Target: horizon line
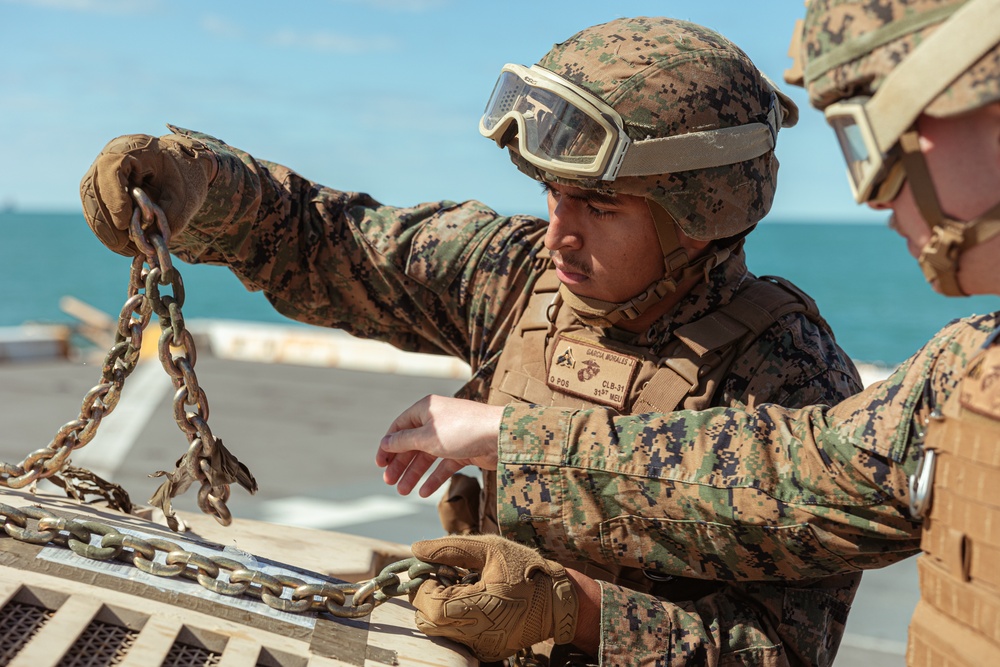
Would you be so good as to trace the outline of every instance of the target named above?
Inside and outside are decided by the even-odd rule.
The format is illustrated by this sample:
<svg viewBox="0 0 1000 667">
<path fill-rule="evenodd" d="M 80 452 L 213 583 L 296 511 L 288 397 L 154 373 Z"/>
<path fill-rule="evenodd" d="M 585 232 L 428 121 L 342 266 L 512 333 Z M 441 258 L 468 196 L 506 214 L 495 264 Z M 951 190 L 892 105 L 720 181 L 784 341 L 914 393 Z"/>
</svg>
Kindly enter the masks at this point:
<svg viewBox="0 0 1000 667">
<path fill-rule="evenodd" d="M 874 220 L 855 217 L 845 218 L 825 218 L 805 216 L 799 217 L 787 214 L 779 216 L 766 216 L 757 224 L 824 224 L 847 225 L 879 226 L 885 224 L 885 220 Z M 14 215 L 61 216 L 71 215 L 78 216 L 83 216 L 82 210 L 64 209 L 49 209 L 21 208 L 9 206 L 0 206 L 0 216 Z M 497 211 L 502 215 L 532 215 L 544 219 L 545 215 L 541 213 L 528 213 L 522 212 L 514 214 L 508 214 Z"/>
</svg>

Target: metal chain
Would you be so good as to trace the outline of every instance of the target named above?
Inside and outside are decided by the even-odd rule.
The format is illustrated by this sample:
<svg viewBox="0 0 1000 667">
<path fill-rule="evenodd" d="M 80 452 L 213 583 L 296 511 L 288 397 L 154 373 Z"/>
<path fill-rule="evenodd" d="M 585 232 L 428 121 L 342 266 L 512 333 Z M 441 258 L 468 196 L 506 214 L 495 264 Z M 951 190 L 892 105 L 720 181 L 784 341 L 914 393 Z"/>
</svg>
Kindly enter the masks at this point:
<svg viewBox="0 0 1000 667">
<path fill-rule="evenodd" d="M 374 608 L 394 597 L 407 595 L 430 578 L 438 579 L 445 587 L 461 582 L 467 583 L 477 576 L 449 566 L 430 564 L 411 558 L 389 564 L 373 579 L 355 583 L 309 583 L 294 576 L 269 574 L 222 555 L 208 556 L 187 550 L 172 541 L 158 538 L 144 538 L 121 532 L 112 526 L 98 521 L 80 521 L 60 517 L 42 508 L 33 506 L 18 508 L 0 503 L 0 514 L 6 534 L 16 540 L 37 545 L 67 547 L 79 556 L 93 560 L 123 562 L 134 566 L 145 573 L 161 577 L 182 578 L 195 581 L 204 588 L 220 595 L 252 597 L 279 611 L 298 613 L 307 612 L 327 612 L 337 617 L 358 618 L 369 615 Z M 404 582 L 399 575 L 405 571 L 409 578 Z M 90 543 L 95 536 L 100 536 L 99 544 Z M 35 522 L 35 527 L 29 527 L 29 519 Z M 162 559 L 157 559 L 157 552 L 164 554 Z"/>
<path fill-rule="evenodd" d="M 185 326 L 181 309 L 186 295 L 180 273 L 173 267 L 168 249 L 170 230 L 165 214 L 140 188 L 134 188 L 132 193 L 137 203 L 131 219 L 130 237 L 140 251 L 131 264 L 128 297 L 120 313 L 114 342 L 104 361 L 100 383 L 86 393 L 78 418 L 62 426 L 48 446 L 31 452 L 19 465 L 0 461 L 0 486 L 19 489 L 45 478 L 72 477 L 64 472 L 72 452 L 86 445 L 94 438 L 103 418 L 117 407 L 125 380 L 135 369 L 140 357 L 143 335 L 154 311 L 158 316 L 162 332 L 158 346 L 158 356 L 176 390 L 173 402 L 175 420 L 189 442 L 188 450 L 168 489 L 165 511 L 170 519 L 169 497 L 184 490 L 191 479 L 199 481 L 198 505 L 202 511 L 213 516 L 223 525 L 230 525 L 232 518 L 226 504 L 230 493 L 229 484 L 234 478 L 252 493 L 257 489 L 253 477 L 222 445 L 208 426 L 208 401 L 194 371 L 196 352 L 193 338 Z M 102 495 L 112 506 L 126 512 L 131 511 L 131 501 L 122 488 L 89 474 L 90 488 L 73 490 L 73 484 L 64 479 L 60 484 L 70 496 L 79 499 L 79 491 Z M 173 294 L 161 294 L 161 286 L 169 286 Z M 234 476 L 228 473 L 234 469 L 243 473 Z"/>
<path fill-rule="evenodd" d="M 150 310 L 157 314 L 162 332 L 158 344 L 158 357 L 176 389 L 173 401 L 174 419 L 190 444 L 177 472 L 189 480 L 197 479 L 201 484 L 196 503 L 204 513 L 212 515 L 221 525 L 230 525 L 232 517 L 226 504 L 230 494 L 229 484 L 232 480 L 223 469 L 230 467 L 226 458 L 230 456 L 208 426 L 209 407 L 207 397 L 200 385 L 194 369 L 197 355 L 193 338 L 185 326 L 182 311 L 185 293 L 181 275 L 174 266 L 168 249 L 170 230 L 165 214 L 140 188 L 133 188 L 133 195 L 138 203 L 131 220 L 130 237 L 142 253 L 133 260 L 130 276 L 129 297 L 119 321 L 119 334 L 126 337 L 128 328 L 134 329 L 148 322 Z M 256 491 L 256 482 L 245 466 L 246 477 L 239 482 L 252 493 Z M 175 482 L 168 488 L 182 490 L 187 485 Z M 161 285 L 171 287 L 172 294 L 161 294 Z M 172 514 L 168 505 L 165 509 L 169 519 Z M 233 459 L 233 467 L 242 467 Z M 130 316 L 134 313 L 138 315 L 138 321 Z"/>
<path fill-rule="evenodd" d="M 103 363 L 100 382 L 85 394 L 78 418 L 62 426 L 47 447 L 32 451 L 19 465 L 0 461 L 0 486 L 18 489 L 58 474 L 67 464 L 71 453 L 89 443 L 96 434 L 103 418 L 112 412 L 118 403 L 125 380 L 136 368 L 142 341 L 142 333 L 150 318 L 152 305 L 130 296 L 123 310 L 115 340 Z M 136 319 L 131 318 L 132 313 L 136 315 Z"/>
</svg>

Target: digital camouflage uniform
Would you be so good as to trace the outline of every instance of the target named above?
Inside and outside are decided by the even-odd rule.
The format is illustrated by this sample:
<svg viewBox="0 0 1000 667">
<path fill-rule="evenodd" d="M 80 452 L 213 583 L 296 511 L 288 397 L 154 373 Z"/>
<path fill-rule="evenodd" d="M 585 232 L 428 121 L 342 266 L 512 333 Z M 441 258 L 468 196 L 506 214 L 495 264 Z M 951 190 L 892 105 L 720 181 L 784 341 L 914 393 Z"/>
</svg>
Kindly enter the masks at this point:
<svg viewBox="0 0 1000 667">
<path fill-rule="evenodd" d="M 129 245 L 112 223 L 127 182 L 137 180 L 169 213 L 172 252 L 186 261 L 227 265 L 250 290 L 263 290 L 277 311 L 298 320 L 388 342 L 404 350 L 454 355 L 469 362 L 474 374 L 460 395 L 486 402 L 502 351 L 529 303 L 534 286 L 551 282 L 551 263 L 541 251 L 547 222 L 531 216 L 502 217 L 477 202 L 431 202 L 407 209 L 384 206 L 367 195 L 326 189 L 279 165 L 260 161 L 209 136 L 172 128 L 172 138 L 122 137 L 109 143 L 81 184 L 84 212 L 98 236 L 113 249 L 128 255 Z M 636 18 L 595 26 L 554 47 L 540 63 L 558 76 L 613 105 L 634 145 L 691 133 L 709 139 L 691 154 L 712 165 L 648 171 L 610 181 L 589 182 L 542 173 L 512 150 L 514 163 L 534 179 L 647 198 L 669 272 L 653 286 L 704 276 L 674 308 L 640 335 L 609 329 L 608 336 L 642 349 L 655 359 L 682 335 L 678 329 L 742 301 L 737 289 L 762 284 L 746 270 L 740 239 L 767 213 L 773 197 L 778 166 L 773 150 L 778 128 L 795 124 L 796 105 L 769 84 L 741 50 L 717 33 L 694 24 L 662 18 Z M 837 650 L 859 575 L 785 584 L 737 585 L 695 577 L 657 578 L 653 595 L 646 592 L 658 568 L 647 564 L 632 573 L 642 579 L 631 588 L 607 584 L 604 632 L 609 648 L 623 636 L 664 638 L 651 662 L 677 664 L 827 665 Z M 750 406 L 770 401 L 792 404 L 835 403 L 861 388 L 855 370 L 822 321 L 799 310 L 767 314 L 756 338 L 744 339 L 713 390 L 707 382 L 697 405 Z M 677 226 L 694 239 L 714 240 L 707 253 L 688 264 L 677 263 Z M 672 618 L 623 616 L 621 609 L 666 609 Z M 624 653 L 608 664 L 639 664 L 649 655 Z M 652 287 L 628 302 L 656 302 L 670 291 L 651 293 Z M 559 290 L 576 315 L 590 314 Z"/>
<path fill-rule="evenodd" d="M 928 415 L 948 402 L 969 363 L 1000 324 L 1000 313 L 959 320 L 946 327 L 886 380 L 833 407 L 816 405 L 798 410 L 765 404 L 752 409 L 728 409 L 622 416 L 606 409 L 572 411 L 516 405 L 506 408 L 500 434 L 498 476 L 501 533 L 556 560 L 588 560 L 712 580 L 751 580 L 737 586 L 754 590 L 760 581 L 820 577 L 888 565 L 920 552 L 921 523 L 910 517 L 908 478 L 918 467 Z M 619 588 L 603 585 L 602 664 L 625 664 L 622 657 L 648 655 L 652 665 L 675 646 L 678 609 L 654 599 L 625 596 Z M 629 623 L 622 624 L 622 606 Z"/>
<path fill-rule="evenodd" d="M 960 268 L 975 277 L 979 270 L 962 261 L 966 252 L 1000 234 L 1000 207 L 995 186 L 984 185 L 989 181 L 969 182 L 964 190 L 932 178 L 926 146 L 921 148 L 925 117 L 948 119 L 949 133 L 933 142 L 946 150 L 957 145 L 953 132 L 970 121 L 990 116 L 1000 102 L 1000 0 L 811 0 L 791 53 L 799 57 L 785 80 L 806 88 L 812 105 L 825 111 L 838 132 L 849 164 L 857 155 L 844 144 L 842 131 L 868 129 L 884 159 L 864 162 L 864 170 L 850 172 L 857 202 L 873 197 L 889 202 L 904 179 L 930 235 L 916 258 L 926 278 L 942 293 L 954 297 L 967 293 L 959 277 Z M 904 472 L 916 466 L 909 490 L 912 516 L 923 519 L 918 564 L 921 597 L 910 623 L 906 659 L 910 667 L 976 667 L 1000 663 L 1000 508 L 994 496 L 1000 477 L 1000 346 L 996 345 L 1000 329 L 994 329 L 978 352 L 970 345 L 952 370 L 958 388 L 931 409 L 924 442 L 917 440 L 903 461 Z M 944 196 L 982 197 L 993 204 L 970 217 L 954 218 Z M 995 143 L 995 130 L 986 124 L 976 137 L 985 147 Z M 839 126 L 830 118 L 858 112 L 863 105 L 864 115 Z M 860 178 L 872 179 L 874 196 L 857 187 Z M 974 160 L 970 162 L 988 173 L 994 164 Z"/>
<path fill-rule="evenodd" d="M 522 306 L 521 300 L 545 266 L 536 261 L 546 222 L 531 216 L 502 217 L 479 203 L 434 202 L 410 208 L 384 207 L 367 195 L 326 189 L 279 165 L 258 160 L 211 137 L 179 130 L 200 139 L 220 164 L 206 203 L 181 233 L 172 238 L 171 251 L 186 261 L 226 264 L 250 290 L 262 290 L 278 311 L 302 322 L 344 329 L 355 335 L 382 340 L 406 350 L 450 354 L 470 362 L 474 375 L 462 394 L 483 401 L 498 356 Z M 793 588 L 772 584 L 752 588 L 710 584 L 676 585 L 683 600 L 704 597 L 677 605 L 657 601 L 684 619 L 679 625 L 660 625 L 659 619 L 642 620 L 649 633 L 672 631 L 669 665 L 715 659 L 717 652 L 737 652 L 759 664 L 822 664 L 838 644 L 858 579 L 854 576 Z M 859 389 L 856 371 L 830 335 L 800 312 L 784 316 L 735 362 L 715 398 L 722 405 L 743 405 L 769 400 L 798 404 L 835 402 Z M 740 252 L 710 272 L 710 280 L 697 286 L 676 308 L 637 339 L 654 351 L 670 339 L 672 330 L 728 301 L 740 282 L 752 279 Z M 623 625 L 619 603 L 645 607 L 655 598 L 620 587 L 608 587 L 614 626 L 605 628 L 610 637 L 637 632 L 633 620 Z M 785 652 L 775 645 L 780 639 L 803 642 Z M 809 637 L 785 633 L 794 624 Z M 816 655 L 798 657 L 799 652 L 812 650 Z"/>
<path fill-rule="evenodd" d="M 804 579 L 888 565 L 919 552 L 922 598 L 912 621 L 907 659 L 912 666 L 1000 664 L 999 504 L 994 497 L 1000 470 L 1000 312 L 952 322 L 885 380 L 836 406 L 820 405 L 797 409 L 764 404 L 746 408 L 622 416 L 606 409 L 572 410 L 514 405 L 506 409 L 500 431 L 498 475 L 501 532 L 558 560 L 589 560 L 755 586 L 766 581 Z M 961 4 L 953 0 L 811 0 L 800 43 L 811 102 L 819 108 L 855 95 L 868 95 Z M 632 596 L 627 601 L 616 588 L 603 585 L 601 664 L 633 664 L 639 655 L 656 665 L 673 645 L 674 607 Z M 981 57 L 925 108 L 927 114 L 947 117 L 996 101 L 1000 95 L 999 45 Z M 929 452 L 938 453 L 932 494 L 918 481 L 911 493 L 911 475 L 921 481 Z M 909 504 L 933 498 L 923 521 L 915 519 Z M 630 629 L 620 633 L 622 608 Z"/>
</svg>

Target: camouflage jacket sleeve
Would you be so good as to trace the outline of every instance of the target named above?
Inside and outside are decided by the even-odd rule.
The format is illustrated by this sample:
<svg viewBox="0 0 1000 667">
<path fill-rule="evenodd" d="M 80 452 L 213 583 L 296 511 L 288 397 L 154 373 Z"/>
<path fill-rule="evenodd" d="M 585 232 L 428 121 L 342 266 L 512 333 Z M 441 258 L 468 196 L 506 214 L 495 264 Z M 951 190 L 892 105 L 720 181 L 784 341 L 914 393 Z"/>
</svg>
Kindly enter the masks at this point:
<svg viewBox="0 0 1000 667">
<path fill-rule="evenodd" d="M 262 290 L 276 309 L 288 317 L 315 325 L 340 328 L 360 337 L 384 340 L 406 350 L 449 354 L 469 361 L 474 369 L 499 351 L 515 300 L 500 295 L 520 295 L 534 277 L 533 259 L 540 245 L 545 222 L 529 216 L 506 218 L 476 202 L 433 202 L 409 208 L 386 207 L 365 194 L 336 191 L 311 182 L 286 167 L 257 159 L 208 135 L 170 128 L 201 140 L 215 155 L 220 165 L 207 199 L 192 221 L 171 242 L 171 251 L 185 261 L 227 265 L 250 290 Z"/>
<path fill-rule="evenodd" d="M 966 363 L 998 321 L 995 314 L 956 322 L 946 327 L 890 377 L 832 408 L 820 405 L 793 410 L 766 403 L 752 410 L 728 409 L 621 417 L 604 409 L 571 411 L 533 406 L 508 406 L 500 432 L 498 475 L 501 531 L 508 537 L 535 546 L 555 559 L 606 562 L 701 579 L 792 579 L 817 577 L 886 565 L 918 552 L 920 526 L 909 517 L 907 477 L 915 468 L 929 406 L 942 405 L 956 385 Z"/>
<path fill-rule="evenodd" d="M 815 587 L 805 586 L 775 589 L 770 582 L 734 583 L 693 600 L 676 601 L 638 592 L 623 586 L 600 582 L 601 595 L 599 664 L 603 667 L 670 666 L 739 664 L 746 665 L 833 665 L 842 632 L 827 628 L 831 616 L 842 629 L 861 574 L 850 574 L 821 580 Z M 841 596 L 829 594 L 831 590 L 842 592 Z"/>
</svg>

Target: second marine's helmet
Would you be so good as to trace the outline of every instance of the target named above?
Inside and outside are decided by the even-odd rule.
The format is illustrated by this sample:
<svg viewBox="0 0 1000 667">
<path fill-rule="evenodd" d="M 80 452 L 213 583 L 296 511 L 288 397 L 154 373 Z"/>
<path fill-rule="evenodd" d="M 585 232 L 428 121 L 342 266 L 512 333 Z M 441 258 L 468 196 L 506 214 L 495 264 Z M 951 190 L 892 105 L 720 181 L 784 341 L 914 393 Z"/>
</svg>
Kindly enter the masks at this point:
<svg viewBox="0 0 1000 667">
<path fill-rule="evenodd" d="M 942 212 L 921 151 L 915 126 L 920 115 L 951 117 L 1000 101 L 1000 0 L 809 0 L 805 20 L 796 27 L 790 52 L 797 60 L 785 76 L 787 82 L 806 87 L 811 105 L 823 111 L 837 135 L 848 166 L 849 180 L 857 202 L 887 203 L 895 199 L 905 182 L 910 182 L 912 193 L 933 234 L 918 260 L 928 280 L 936 280 L 944 294 L 961 295 L 957 279 L 958 258 L 964 250 L 1000 232 L 1000 204 L 973 221 L 952 220 Z"/>
<path fill-rule="evenodd" d="M 617 20 L 585 29 L 556 45 L 534 66 L 507 65 L 503 68 L 480 123 L 480 133 L 508 149 L 517 168 L 536 180 L 646 198 L 664 249 L 665 277 L 626 304 L 610 304 L 563 293 L 580 315 L 603 324 L 639 315 L 675 287 L 678 275 L 703 269 L 711 253 L 698 264 L 680 256 L 675 226 L 694 239 L 716 241 L 719 248 L 730 245 L 752 229 L 770 208 L 775 190 L 778 164 L 773 152 L 779 128 L 795 125 L 798 108 L 761 73 L 743 51 L 720 34 L 696 24 L 675 19 L 642 17 Z"/>
</svg>

